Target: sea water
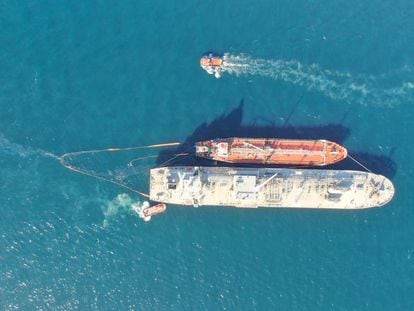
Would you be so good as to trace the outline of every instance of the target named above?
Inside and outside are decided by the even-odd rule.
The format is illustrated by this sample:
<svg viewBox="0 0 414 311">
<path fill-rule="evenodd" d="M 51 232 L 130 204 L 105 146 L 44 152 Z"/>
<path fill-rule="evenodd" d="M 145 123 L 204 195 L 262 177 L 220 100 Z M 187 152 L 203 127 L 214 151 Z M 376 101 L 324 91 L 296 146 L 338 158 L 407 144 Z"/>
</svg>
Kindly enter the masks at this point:
<svg viewBox="0 0 414 311">
<path fill-rule="evenodd" d="M 0 309 L 5 310 L 109 310 L 117 308 L 123 310 L 408 310 L 414 307 L 414 198 L 412 129 L 414 125 L 414 5 L 412 1 L 224 1 L 25 1 L 0 3 L 0 210 Z M 332 139 L 346 146 L 350 154 L 373 171 L 385 175 L 393 181 L 397 193 L 391 203 L 379 208 L 357 211 L 334 211 L 270 209 L 194 208 L 170 206 L 166 212 L 145 223 L 135 213 L 133 207 L 144 203 L 144 198 L 110 183 L 77 174 L 61 166 L 57 157 L 71 151 L 152 144 L 179 141 L 190 145 L 196 140 L 230 135 Z M 89 154 L 75 161 L 85 169 L 148 191 L 148 170 L 133 171 L 126 163 L 142 154 L 127 153 L 121 156 Z M 216 79 L 199 68 L 199 56 L 208 51 L 230 55 L 240 69 L 224 72 L 222 78 Z M 148 167 L 160 164 L 182 149 L 160 150 L 158 159 L 141 165 Z M 338 168 L 364 170 L 347 159 Z"/>
</svg>

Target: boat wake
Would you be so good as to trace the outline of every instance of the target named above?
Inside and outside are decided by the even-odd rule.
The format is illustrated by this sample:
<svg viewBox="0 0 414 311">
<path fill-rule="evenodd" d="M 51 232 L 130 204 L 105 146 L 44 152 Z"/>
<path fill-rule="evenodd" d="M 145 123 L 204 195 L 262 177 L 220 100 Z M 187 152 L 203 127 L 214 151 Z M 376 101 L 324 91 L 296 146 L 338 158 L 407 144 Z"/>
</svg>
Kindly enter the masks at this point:
<svg viewBox="0 0 414 311">
<path fill-rule="evenodd" d="M 150 206 L 150 205 L 148 201 L 144 201 L 143 203 L 136 203 L 132 204 L 132 208 L 135 213 L 142 219 L 146 222 L 151 220 L 151 216 L 147 216 L 144 214 L 144 210 L 149 208 Z"/>
<path fill-rule="evenodd" d="M 351 102 L 357 102 L 364 105 L 379 105 L 392 106 L 414 99 L 414 80 L 408 81 L 404 79 L 412 76 L 412 70 L 405 68 L 393 73 L 375 76 L 371 75 L 353 75 L 350 73 L 323 69 L 318 64 L 306 65 L 294 60 L 276 60 L 256 59 L 243 54 L 238 55 L 234 55 L 226 53 L 223 57 L 223 63 L 221 67 L 221 73 L 228 73 L 235 76 L 252 75 L 267 77 L 300 86 L 310 91 L 317 91 L 334 100 L 339 100 Z"/>
<path fill-rule="evenodd" d="M 117 195 L 114 199 L 106 203 L 102 208 L 103 214 L 104 216 L 103 227 L 107 227 L 110 223 L 112 218 L 116 217 L 128 215 L 128 214 L 137 215 L 145 221 L 149 221 L 152 217 L 145 217 L 143 214 L 143 210 L 149 207 L 149 203 L 146 201 L 133 200 L 129 195 L 125 193 L 120 193 L 122 194 Z"/>
<path fill-rule="evenodd" d="M 33 156 L 50 157 L 59 160 L 59 157 L 50 152 L 39 149 L 35 149 L 30 147 L 26 147 L 24 146 L 10 141 L 1 134 L 0 135 L 0 154 L 7 155 L 17 155 L 20 157 L 25 158 Z"/>
</svg>

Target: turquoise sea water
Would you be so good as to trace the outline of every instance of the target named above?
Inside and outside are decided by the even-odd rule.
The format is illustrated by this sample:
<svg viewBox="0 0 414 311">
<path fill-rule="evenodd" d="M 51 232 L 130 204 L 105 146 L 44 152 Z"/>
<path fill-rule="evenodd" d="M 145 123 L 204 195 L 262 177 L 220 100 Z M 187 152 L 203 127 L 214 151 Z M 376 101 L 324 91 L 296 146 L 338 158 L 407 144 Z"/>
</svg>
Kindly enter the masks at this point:
<svg viewBox="0 0 414 311">
<path fill-rule="evenodd" d="M 414 5 L 412 1 L 224 1 L 40 1 L 0 2 L 0 309 L 5 310 L 112 310 L 222 310 L 408 310 L 414 308 L 414 196 L 412 135 L 414 123 Z M 166 213 L 145 224 L 133 212 L 130 204 L 144 201 L 140 197 L 119 187 L 77 174 L 63 168 L 54 156 L 70 151 L 177 141 L 190 143 L 199 138 L 250 134 L 256 136 L 312 137 L 333 139 L 345 145 L 351 154 L 371 169 L 392 179 L 397 193 L 391 203 L 381 208 L 358 211 L 275 210 L 250 210 L 170 206 Z M 248 72 L 226 72 L 220 80 L 208 75 L 197 65 L 201 54 L 211 50 L 232 55 L 256 68 Z M 88 155 L 78 161 L 113 177 L 128 174 L 127 167 L 118 167 L 124 158 L 109 157 L 104 159 Z M 165 149 L 154 162 L 160 163 L 170 156 Z M 135 176 L 137 185 L 146 188 L 144 175 Z M 339 168 L 358 168 L 348 160 Z M 128 161 L 137 155 L 127 154 Z"/>
</svg>

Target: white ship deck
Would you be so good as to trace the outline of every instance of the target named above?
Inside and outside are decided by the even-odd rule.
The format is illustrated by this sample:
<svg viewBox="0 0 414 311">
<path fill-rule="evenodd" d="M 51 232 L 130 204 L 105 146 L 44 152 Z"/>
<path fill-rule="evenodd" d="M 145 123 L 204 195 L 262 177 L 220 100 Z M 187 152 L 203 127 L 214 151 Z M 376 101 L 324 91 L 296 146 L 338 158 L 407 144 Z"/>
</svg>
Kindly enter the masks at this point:
<svg viewBox="0 0 414 311">
<path fill-rule="evenodd" d="M 164 167 L 151 170 L 150 183 L 150 199 L 154 201 L 174 204 L 200 206 L 206 205 L 213 206 L 217 205 L 222 206 L 248 207 L 252 208 L 261 207 L 323 208 L 342 209 L 353 209 L 373 207 L 384 205 L 392 199 L 394 192 L 394 188 L 390 180 L 380 175 L 356 171 L 345 171 L 301 169 L 249 168 L 221 167 Z"/>
</svg>

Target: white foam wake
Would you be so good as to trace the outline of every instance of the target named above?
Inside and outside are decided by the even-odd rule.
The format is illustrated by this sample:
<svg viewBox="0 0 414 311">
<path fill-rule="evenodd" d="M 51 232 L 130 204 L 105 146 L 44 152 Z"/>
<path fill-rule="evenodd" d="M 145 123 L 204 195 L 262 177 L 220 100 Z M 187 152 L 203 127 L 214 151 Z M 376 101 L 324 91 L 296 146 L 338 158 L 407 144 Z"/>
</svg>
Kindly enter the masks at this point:
<svg viewBox="0 0 414 311">
<path fill-rule="evenodd" d="M 51 157 L 55 159 L 59 160 L 59 157 L 50 152 L 39 149 L 35 149 L 30 147 L 26 147 L 22 145 L 15 143 L 11 142 L 7 139 L 1 134 L 0 135 L 0 154 L 13 155 L 17 155 L 24 158 L 32 156 L 36 156 Z"/>
<path fill-rule="evenodd" d="M 146 201 L 142 202 L 138 200 L 133 200 L 127 193 L 122 193 L 117 195 L 114 199 L 108 202 L 102 207 L 104 216 L 103 226 L 107 227 L 112 219 L 118 216 L 124 216 L 128 214 L 135 214 L 146 221 L 150 221 L 151 217 L 145 217 L 143 214 L 143 210 L 149 207 L 149 203 Z"/>
<path fill-rule="evenodd" d="M 403 78 L 393 75 L 381 75 L 377 76 L 367 75 L 352 75 L 351 73 L 322 69 L 318 64 L 305 65 L 295 60 L 275 60 L 255 59 L 246 55 L 237 55 L 225 54 L 223 60 L 222 73 L 227 73 L 238 76 L 243 75 L 255 75 L 267 77 L 301 86 L 310 91 L 317 91 L 332 99 L 358 103 L 366 105 L 380 105 L 393 106 L 397 104 L 413 100 L 414 96 L 414 81 L 401 81 Z M 400 74 L 407 74 L 406 67 Z M 400 81 L 395 85 L 395 80 Z M 394 86 L 389 87 L 390 83 Z"/>
<path fill-rule="evenodd" d="M 139 217 L 145 221 L 149 221 L 151 220 L 151 216 L 145 216 L 144 214 L 144 210 L 150 207 L 150 205 L 148 201 L 144 201 L 141 205 L 141 203 L 136 203 L 132 204 L 132 209 L 133 207 L 134 212 L 136 212 Z"/>
</svg>

